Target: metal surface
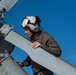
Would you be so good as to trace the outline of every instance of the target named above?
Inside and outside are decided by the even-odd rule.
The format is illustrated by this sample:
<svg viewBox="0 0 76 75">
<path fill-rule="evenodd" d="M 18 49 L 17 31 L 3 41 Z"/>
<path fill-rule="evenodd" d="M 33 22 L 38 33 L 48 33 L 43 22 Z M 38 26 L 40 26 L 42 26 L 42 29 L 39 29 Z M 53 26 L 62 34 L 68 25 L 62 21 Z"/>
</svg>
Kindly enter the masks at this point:
<svg viewBox="0 0 76 75">
<path fill-rule="evenodd" d="M 6 50 L 9 54 L 14 50 L 14 48 L 15 46 L 9 42 L 5 40 L 4 39 L 4 35 L 5 37 L 8 33 L 9 32 L 10 32 L 12 28 L 11 28 L 6 24 L 4 24 L 0 30 L 2 30 L 1 34 L 0 35 L 0 53 L 5 53 Z M 6 28 L 7 28 L 7 29 L 6 30 Z M 6 34 L 3 34 L 4 33 Z"/>
<path fill-rule="evenodd" d="M 0 0 L 0 12 L 2 9 L 2 12 L 4 8 L 7 12 L 18 0 Z"/>
<path fill-rule="evenodd" d="M 13 51 L 15 46 L 9 42 L 4 39 L 5 37 L 6 36 L 7 36 L 12 29 L 13 28 L 11 28 L 6 24 L 5 24 L 1 26 L 0 29 L 0 75 L 28 75 L 15 61 L 11 56 L 10 58 L 10 53 Z M 4 35 L 4 33 L 5 33 L 5 34 Z"/>
<path fill-rule="evenodd" d="M 0 60 L 0 75 L 28 75 L 18 64 L 13 60 L 15 59 L 13 59 L 9 56 L 7 54 L 7 56 Z"/>
<path fill-rule="evenodd" d="M 6 24 L 1 24 L 0 22 L 0 75 L 28 75 L 15 61 L 9 54 L 12 52 L 15 46 L 6 40 L 4 40 L 5 36 L 9 34 L 9 32 L 13 29 L 11 28 Z M 5 19 L 3 17 L 3 13 L 4 11 L 8 11 L 18 0 L 0 0 L 0 20 L 1 20 Z"/>
</svg>

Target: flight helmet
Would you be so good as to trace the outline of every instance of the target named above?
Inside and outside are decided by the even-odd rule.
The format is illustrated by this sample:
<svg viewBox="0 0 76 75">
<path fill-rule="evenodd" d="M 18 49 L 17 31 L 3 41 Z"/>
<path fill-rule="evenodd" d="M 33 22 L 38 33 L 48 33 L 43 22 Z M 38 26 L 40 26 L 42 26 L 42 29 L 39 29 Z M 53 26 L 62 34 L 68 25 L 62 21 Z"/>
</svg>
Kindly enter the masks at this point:
<svg viewBox="0 0 76 75">
<path fill-rule="evenodd" d="M 22 22 L 22 28 L 24 28 L 28 26 L 31 30 L 31 31 L 38 32 L 40 29 L 40 23 L 41 21 L 39 17 L 37 16 L 28 16 L 24 18 Z"/>
</svg>

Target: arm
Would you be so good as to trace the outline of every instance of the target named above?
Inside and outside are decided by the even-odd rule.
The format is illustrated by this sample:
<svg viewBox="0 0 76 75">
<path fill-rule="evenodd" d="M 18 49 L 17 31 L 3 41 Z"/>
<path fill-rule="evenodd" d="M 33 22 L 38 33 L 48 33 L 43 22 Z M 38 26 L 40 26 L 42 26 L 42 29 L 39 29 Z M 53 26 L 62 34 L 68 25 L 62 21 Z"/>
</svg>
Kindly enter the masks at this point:
<svg viewBox="0 0 76 75">
<path fill-rule="evenodd" d="M 61 54 L 61 50 L 57 42 L 53 40 L 48 39 L 44 45 L 43 43 L 41 47 L 48 51 L 50 53 L 57 57 L 59 57 Z"/>
<path fill-rule="evenodd" d="M 61 55 L 61 51 L 59 47 L 59 46 L 56 45 L 56 43 L 52 44 L 51 43 L 48 39 L 46 44 L 42 44 L 38 42 L 36 42 L 32 43 L 32 47 L 35 48 L 41 47 L 42 48 L 46 50 L 50 53 L 58 57 Z"/>
<path fill-rule="evenodd" d="M 41 47 L 42 48 L 48 52 L 58 57 L 61 55 L 61 50 L 58 44 L 53 38 L 53 37 L 47 34 L 43 33 L 44 34 L 39 35 L 41 36 L 36 40 L 37 41 L 32 43 L 32 47 L 35 48 Z"/>
<path fill-rule="evenodd" d="M 17 63 L 22 67 L 26 66 L 30 66 L 31 64 L 31 58 L 28 56 L 23 62 L 19 62 L 16 60 Z"/>
</svg>

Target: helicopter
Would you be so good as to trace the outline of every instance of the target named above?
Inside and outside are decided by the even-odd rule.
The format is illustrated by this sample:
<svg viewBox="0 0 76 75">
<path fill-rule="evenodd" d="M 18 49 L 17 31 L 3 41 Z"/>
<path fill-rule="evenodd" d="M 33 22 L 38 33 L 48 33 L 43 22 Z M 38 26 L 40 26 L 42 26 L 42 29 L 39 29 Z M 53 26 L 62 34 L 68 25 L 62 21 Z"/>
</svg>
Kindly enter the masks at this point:
<svg viewBox="0 0 76 75">
<path fill-rule="evenodd" d="M 0 48 L 1 46 L 0 52 L 1 50 L 0 55 L 0 73 L 1 73 L 0 75 L 28 75 L 15 61 L 10 55 L 10 53 L 14 50 L 14 46 L 16 46 L 25 52 L 28 53 L 29 57 L 30 56 L 32 60 L 46 68 L 54 72 L 59 75 L 76 75 L 76 67 L 64 60 L 60 58 L 58 58 L 47 52 L 43 49 L 41 48 L 37 48 L 37 50 L 34 50 L 31 46 L 31 42 L 25 38 L 15 31 L 14 32 L 13 27 L 10 27 L 9 24 L 3 23 L 5 24 L 0 24 L 0 36 L 2 40 L 3 38 L 3 42 L 1 39 L 2 42 Z M 3 13 L 4 11 L 8 11 L 10 8 L 13 2 L 13 6 L 17 1 L 18 0 L 12 0 L 9 2 L 9 0 L 8 1 L 8 2 L 4 1 L 6 0 L 1 0 L 1 2 L 0 2 L 2 5 L 0 5 L 1 9 L 0 7 L 1 16 L 0 14 L 1 18 L 2 21 L 3 17 Z M 5 5 L 7 3 L 8 3 L 9 6 L 8 7 L 6 6 Z M 6 2 L 4 5 L 3 4 L 1 3 L 3 3 Z M 49 59 L 44 59 L 47 58 Z M 5 43 L 5 47 L 4 45 Z"/>
</svg>

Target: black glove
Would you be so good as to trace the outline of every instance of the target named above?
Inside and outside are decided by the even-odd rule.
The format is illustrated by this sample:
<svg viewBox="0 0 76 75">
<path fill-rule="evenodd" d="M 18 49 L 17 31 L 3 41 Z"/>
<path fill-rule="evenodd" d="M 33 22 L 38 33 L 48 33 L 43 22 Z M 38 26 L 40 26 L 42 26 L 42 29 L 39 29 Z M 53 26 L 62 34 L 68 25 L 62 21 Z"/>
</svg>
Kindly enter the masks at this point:
<svg viewBox="0 0 76 75">
<path fill-rule="evenodd" d="M 24 63 L 16 61 L 17 65 L 18 63 L 22 68 L 24 65 Z"/>
</svg>

